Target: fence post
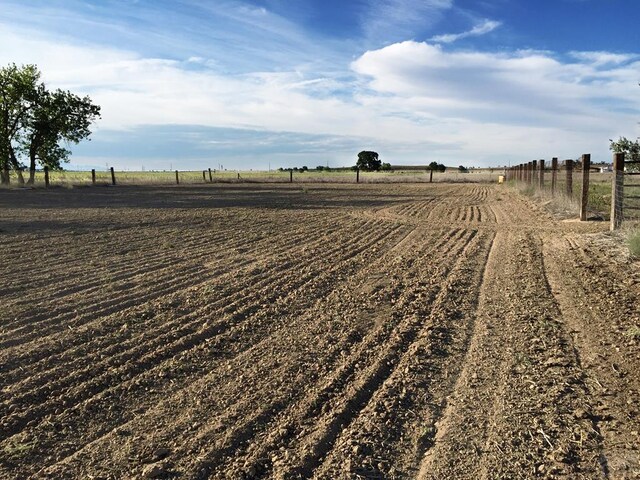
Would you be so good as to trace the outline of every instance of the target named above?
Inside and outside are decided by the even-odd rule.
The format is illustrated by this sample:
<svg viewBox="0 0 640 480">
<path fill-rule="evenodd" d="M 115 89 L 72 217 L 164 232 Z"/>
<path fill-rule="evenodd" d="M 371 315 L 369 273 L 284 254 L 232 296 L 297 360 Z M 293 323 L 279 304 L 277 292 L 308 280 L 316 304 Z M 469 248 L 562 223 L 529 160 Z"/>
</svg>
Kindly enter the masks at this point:
<svg viewBox="0 0 640 480">
<path fill-rule="evenodd" d="M 587 219 L 588 195 L 589 193 L 589 185 L 590 163 L 590 154 L 582 154 L 582 189 L 581 196 L 580 221 L 586 221 Z"/>
<path fill-rule="evenodd" d="M 572 159 L 565 160 L 566 170 L 566 195 L 571 198 L 573 195 L 573 165 L 574 163 Z"/>
<path fill-rule="evenodd" d="M 44 166 L 44 170 L 45 186 L 47 189 L 49 186 L 49 170 L 48 166 Z"/>
<path fill-rule="evenodd" d="M 95 169 L 92 169 L 91 171 L 92 181 L 92 185 L 95 185 L 96 183 L 96 174 Z"/>
<path fill-rule="evenodd" d="M 531 162 L 528 162 L 528 167 L 527 180 L 528 184 L 532 184 L 533 178 L 533 162 L 529 161 Z"/>
<path fill-rule="evenodd" d="M 558 157 L 553 157 L 552 160 L 552 165 L 551 167 L 552 171 L 551 184 L 551 188 L 552 196 L 555 196 L 557 181 Z"/>
<path fill-rule="evenodd" d="M 111 178 L 112 180 L 112 185 L 116 186 L 116 179 L 114 169 L 114 167 L 110 167 Z"/>
<path fill-rule="evenodd" d="M 293 169 L 291 169 L 289 170 L 290 176 L 290 183 L 293 183 Z"/>
<path fill-rule="evenodd" d="M 208 169 L 209 181 L 212 183 L 213 182 L 212 177 L 212 173 L 211 168 Z"/>
<path fill-rule="evenodd" d="M 532 183 L 534 187 L 537 187 L 538 185 L 537 178 L 538 173 L 537 171 L 538 167 L 538 163 L 537 160 L 533 160 L 532 163 Z"/>
<path fill-rule="evenodd" d="M 623 202 L 624 180 L 624 165 L 625 153 L 615 153 L 613 156 L 613 173 L 612 188 L 611 211 L 611 217 L 610 230 L 612 231 L 621 227 L 623 216 Z"/>
<path fill-rule="evenodd" d="M 206 184 L 206 171 L 202 171 L 203 180 Z"/>
<path fill-rule="evenodd" d="M 433 169 L 431 169 L 430 172 L 429 183 L 432 183 L 433 181 Z"/>
<path fill-rule="evenodd" d="M 177 169 L 175 172 L 176 184 L 179 185 L 179 173 Z"/>
<path fill-rule="evenodd" d="M 359 168 L 356 168 L 356 183 L 360 183 L 359 182 L 360 171 Z"/>
<path fill-rule="evenodd" d="M 544 190 L 544 181 L 545 165 L 545 161 L 546 160 L 542 159 L 539 162 L 539 186 L 540 190 Z"/>
</svg>

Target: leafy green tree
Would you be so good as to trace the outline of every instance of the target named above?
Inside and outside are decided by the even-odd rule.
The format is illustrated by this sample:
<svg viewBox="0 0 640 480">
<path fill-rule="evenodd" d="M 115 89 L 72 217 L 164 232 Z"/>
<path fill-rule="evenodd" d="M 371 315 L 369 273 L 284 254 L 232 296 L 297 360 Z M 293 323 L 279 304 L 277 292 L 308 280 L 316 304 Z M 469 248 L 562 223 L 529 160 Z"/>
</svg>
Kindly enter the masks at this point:
<svg viewBox="0 0 640 480">
<path fill-rule="evenodd" d="M 361 151 L 358 155 L 358 159 L 356 165 L 356 167 L 366 171 L 376 171 L 380 170 L 382 163 L 377 152 L 371 151 Z"/>
<path fill-rule="evenodd" d="M 17 172 L 19 182 L 24 182 L 22 175 L 23 164 L 20 159 L 26 158 L 29 163 L 29 182 L 33 183 L 37 164 L 54 169 L 61 169 L 62 162 L 67 162 L 71 152 L 61 144 L 77 143 L 92 134 L 89 127 L 100 115 L 100 107 L 93 104 L 88 96 L 80 97 L 70 92 L 59 90 L 50 92 L 40 80 L 40 73 L 35 65 L 28 65 L 20 67 L 13 64 L 0 69 L 0 168 L 2 172 L 2 182 L 7 184 L 9 167 Z"/>
<path fill-rule="evenodd" d="M 468 169 L 462 165 L 461 165 L 458 167 L 458 171 L 461 173 L 468 173 Z"/>
<path fill-rule="evenodd" d="M 21 171 L 22 169 L 17 157 L 16 146 L 21 139 L 27 124 L 29 114 L 36 100 L 40 75 L 35 65 L 28 65 L 17 67 L 14 63 L 0 69 L 0 167 L 2 183 L 9 183 L 9 169 L 13 168 L 17 172 L 19 180 L 23 182 Z"/>
<path fill-rule="evenodd" d="M 630 140 L 625 137 L 621 137 L 616 141 L 610 139 L 610 149 L 615 153 L 625 153 L 625 160 L 634 161 L 640 161 L 640 144 L 639 140 L 634 141 Z M 630 164 L 626 167 L 628 171 L 636 172 L 640 171 L 640 164 Z"/>
<path fill-rule="evenodd" d="M 434 161 L 429 164 L 428 169 L 433 171 L 444 172 L 446 169 L 445 165 L 437 163 L 437 162 Z"/>
<path fill-rule="evenodd" d="M 391 171 L 391 164 L 389 163 L 382 163 L 381 168 L 382 171 Z"/>
<path fill-rule="evenodd" d="M 66 144 L 73 143 L 77 144 L 82 140 L 89 137 L 91 133 L 90 126 L 100 115 L 100 107 L 93 104 L 88 96 L 80 97 L 68 91 L 57 90 L 50 93 L 43 88 L 39 93 L 35 104 L 31 110 L 27 129 L 24 135 L 21 148 L 28 155 L 30 172 L 29 183 L 33 183 L 37 163 L 55 170 L 62 169 L 61 163 L 69 161 L 70 150 L 61 146 L 62 141 Z"/>
</svg>

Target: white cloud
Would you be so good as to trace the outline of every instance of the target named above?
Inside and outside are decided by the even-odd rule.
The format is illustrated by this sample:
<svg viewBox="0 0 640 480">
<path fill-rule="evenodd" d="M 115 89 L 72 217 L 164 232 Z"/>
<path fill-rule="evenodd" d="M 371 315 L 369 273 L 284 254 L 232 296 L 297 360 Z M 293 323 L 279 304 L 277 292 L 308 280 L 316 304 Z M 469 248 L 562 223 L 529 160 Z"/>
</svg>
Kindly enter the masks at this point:
<svg viewBox="0 0 640 480">
<path fill-rule="evenodd" d="M 455 164 L 492 164 L 546 156 L 571 156 L 587 152 L 608 156 L 607 139 L 619 136 L 637 137 L 637 123 L 640 118 L 640 64 L 635 56 L 595 52 L 572 52 L 572 61 L 565 61 L 549 52 L 519 51 L 501 53 L 447 50 L 442 46 L 410 41 L 366 52 L 353 62 L 349 73 L 347 66 L 335 65 L 340 75 L 330 77 L 309 69 L 229 75 L 208 67 L 208 59 L 194 55 L 179 59 L 148 58 L 126 50 L 62 42 L 58 39 L 4 28 L 0 63 L 38 63 L 48 84 L 91 96 L 104 109 L 100 129 L 131 129 L 143 125 L 196 125 L 368 139 L 370 147 L 379 150 L 390 162 L 401 163 L 437 160 Z M 344 79 L 357 75 L 359 84 Z"/>
<path fill-rule="evenodd" d="M 490 20 L 485 20 L 484 22 L 478 25 L 474 26 L 471 30 L 456 34 L 448 34 L 438 35 L 431 38 L 431 41 L 438 43 L 452 43 L 463 38 L 480 36 L 491 32 L 502 25 L 502 22 Z"/>
</svg>

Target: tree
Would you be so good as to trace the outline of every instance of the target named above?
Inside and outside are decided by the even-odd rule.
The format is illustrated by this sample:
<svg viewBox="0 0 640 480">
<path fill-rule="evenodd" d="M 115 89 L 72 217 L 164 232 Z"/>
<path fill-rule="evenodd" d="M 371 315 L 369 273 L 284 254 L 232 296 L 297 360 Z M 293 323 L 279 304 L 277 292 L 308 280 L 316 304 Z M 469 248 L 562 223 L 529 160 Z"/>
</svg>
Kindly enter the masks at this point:
<svg viewBox="0 0 640 480">
<path fill-rule="evenodd" d="M 16 144 L 20 141 L 27 124 L 28 115 L 36 100 L 40 74 L 34 65 L 29 65 L 18 67 L 14 64 L 0 69 L 0 167 L 2 183 L 9 183 L 8 171 L 12 167 L 18 174 L 19 180 L 23 181 L 19 162 L 16 153 Z"/>
<path fill-rule="evenodd" d="M 61 163 L 69 161 L 70 150 L 60 146 L 61 142 L 71 142 L 77 144 L 82 140 L 89 137 L 91 133 L 90 126 L 100 115 L 100 107 L 93 104 L 88 96 L 80 97 L 68 91 L 57 90 L 53 92 L 49 92 L 44 89 L 39 94 L 36 102 L 31 111 L 27 132 L 24 136 L 21 148 L 28 155 L 30 175 L 28 183 L 33 183 L 37 162 L 54 170 L 62 169 Z"/>
<path fill-rule="evenodd" d="M 19 182 L 24 182 L 21 172 L 23 167 L 22 158 L 28 159 L 30 173 L 29 182 L 33 183 L 37 164 L 54 169 L 61 169 L 61 162 L 67 162 L 71 152 L 61 144 L 77 143 L 92 134 L 89 127 L 100 115 L 100 107 L 93 104 L 88 96 L 80 97 L 68 91 L 57 90 L 51 93 L 40 80 L 40 73 L 35 65 L 17 67 L 13 64 L 0 70 L 0 166 L 3 170 L 2 182 L 8 183 L 8 167 L 17 171 Z"/>
<path fill-rule="evenodd" d="M 371 151 L 361 151 L 358 155 L 358 159 L 356 165 L 357 168 L 367 171 L 376 171 L 380 170 L 382 163 L 377 152 Z"/>
<path fill-rule="evenodd" d="M 382 163 L 381 168 L 382 171 L 391 171 L 391 164 L 389 163 Z"/>
<path fill-rule="evenodd" d="M 461 173 L 468 173 L 468 169 L 462 165 L 461 165 L 458 167 L 458 171 Z"/>
<path fill-rule="evenodd" d="M 433 171 L 444 172 L 446 171 L 446 169 L 445 165 L 437 163 L 437 162 L 434 161 L 429 164 L 428 169 Z"/>
<path fill-rule="evenodd" d="M 640 143 L 638 140 L 632 141 L 625 137 L 621 137 L 616 141 L 610 140 L 610 149 L 615 153 L 625 153 L 625 160 L 632 161 L 640 161 Z M 640 164 L 631 164 L 626 168 L 630 171 L 640 171 Z"/>
</svg>

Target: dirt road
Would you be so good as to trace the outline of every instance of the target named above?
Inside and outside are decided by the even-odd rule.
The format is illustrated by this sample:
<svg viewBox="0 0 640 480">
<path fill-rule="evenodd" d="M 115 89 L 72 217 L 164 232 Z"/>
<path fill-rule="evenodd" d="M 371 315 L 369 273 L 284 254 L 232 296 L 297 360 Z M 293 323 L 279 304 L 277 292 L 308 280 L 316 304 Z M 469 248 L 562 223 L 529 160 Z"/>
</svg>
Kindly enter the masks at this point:
<svg viewBox="0 0 640 480">
<path fill-rule="evenodd" d="M 605 232 L 606 224 L 557 221 L 519 195 L 500 185 L 390 185 L 231 185 L 188 187 L 127 187 L 40 191 L 0 191 L 0 237 L 4 260 L 0 266 L 0 478 L 117 478 L 511 479 L 515 478 L 640 479 L 640 270 Z"/>
</svg>

